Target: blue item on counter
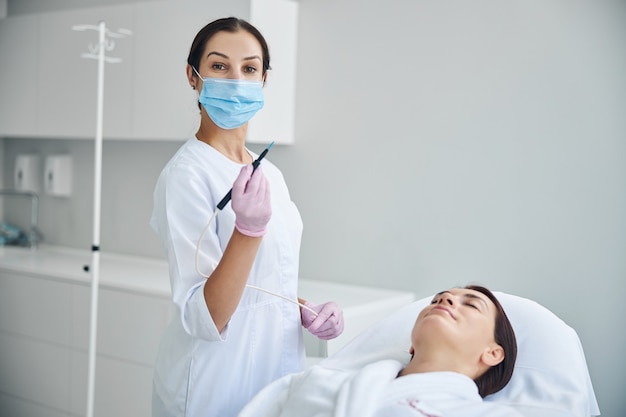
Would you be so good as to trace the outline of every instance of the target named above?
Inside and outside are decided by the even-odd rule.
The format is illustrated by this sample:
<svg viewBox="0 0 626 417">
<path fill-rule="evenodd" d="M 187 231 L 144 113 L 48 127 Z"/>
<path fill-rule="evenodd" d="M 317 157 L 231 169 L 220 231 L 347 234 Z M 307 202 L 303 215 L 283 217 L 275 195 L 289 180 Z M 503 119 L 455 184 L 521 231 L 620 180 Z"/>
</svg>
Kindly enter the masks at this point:
<svg viewBox="0 0 626 417">
<path fill-rule="evenodd" d="M 18 228 L 14 226 L 7 223 L 0 223 L 0 246 L 11 244 L 23 244 L 25 236 L 23 232 Z"/>
</svg>

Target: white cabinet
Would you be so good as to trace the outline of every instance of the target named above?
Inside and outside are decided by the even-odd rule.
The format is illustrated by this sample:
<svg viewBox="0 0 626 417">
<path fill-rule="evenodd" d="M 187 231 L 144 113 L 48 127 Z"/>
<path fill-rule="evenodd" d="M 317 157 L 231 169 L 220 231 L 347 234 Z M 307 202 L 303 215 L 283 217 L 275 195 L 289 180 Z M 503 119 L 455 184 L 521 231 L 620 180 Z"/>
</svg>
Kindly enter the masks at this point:
<svg viewBox="0 0 626 417">
<path fill-rule="evenodd" d="M 8 19 L 0 19 L 0 136 L 31 136 L 37 134 L 37 102 L 39 86 L 39 16 L 26 15 Z"/>
<path fill-rule="evenodd" d="M 269 143 L 272 139 L 279 143 L 293 143 L 293 133 L 297 16 L 297 3 L 289 0 L 244 0 L 223 2 L 200 0 L 163 0 L 102 7 L 91 7 L 0 19 L 0 136 L 93 139 L 96 133 L 98 60 L 81 58 L 98 40 L 98 31 L 73 32 L 72 27 L 78 24 L 96 25 L 104 20 L 109 30 L 128 29 L 134 32 L 131 36 L 115 40 L 114 48 L 106 55 L 123 59 L 121 63 L 106 63 L 104 73 L 103 138 L 108 139 L 185 140 L 196 132 L 199 119 L 197 95 L 188 84 L 185 71 L 188 52 L 194 36 L 205 24 L 219 17 L 236 16 L 250 20 L 267 33 L 276 74 L 271 74 L 267 87 L 265 108 L 250 122 L 249 139 L 254 142 Z"/>
<path fill-rule="evenodd" d="M 89 52 L 89 46 L 98 44 L 98 31 L 77 32 L 71 29 L 76 24 L 89 24 L 96 25 L 103 19 L 109 29 L 115 30 L 132 26 L 134 13 L 132 6 L 118 6 L 114 8 L 93 8 L 41 14 L 39 33 L 39 88 L 37 100 L 38 116 L 38 137 L 83 138 L 92 138 L 96 135 L 98 60 L 81 58 L 81 54 Z M 106 137 L 131 137 L 131 114 L 133 55 L 133 42 L 126 39 L 116 40 L 113 50 L 106 55 L 121 58 L 123 62 L 106 64 L 104 74 L 105 87 L 103 116 L 106 122 L 103 130 Z"/>
<path fill-rule="evenodd" d="M 99 303 L 95 395 L 95 414 L 102 416 L 150 416 L 152 388 L 152 371 L 162 334 L 173 314 L 174 308 L 169 298 L 149 295 L 107 288 L 101 288 L 99 292 Z M 72 400 L 70 409 L 73 414 L 82 415 L 86 408 L 88 364 L 87 350 L 88 346 L 90 289 L 85 286 L 75 289 L 81 293 L 76 299 L 80 311 L 87 313 L 74 318 L 76 334 L 81 336 L 74 343 L 82 349 L 72 356 L 74 375 L 71 379 Z"/>
<path fill-rule="evenodd" d="M 15 416 L 26 416 L 27 410 L 34 406 L 54 410 L 67 410 L 70 397 L 70 385 L 72 347 L 69 343 L 71 339 L 73 307 L 71 285 L 57 282 L 34 279 L 26 275 L 15 274 L 7 275 L 1 273 L 0 278 L 0 354 L 0 410 L 12 409 Z"/>
<path fill-rule="evenodd" d="M 103 8 L 92 8 L 5 18 L 0 20 L 0 136 L 59 138 L 94 138 L 96 130 L 97 60 L 81 58 L 81 54 L 89 52 L 89 46 L 97 44 L 99 34 L 95 31 L 77 32 L 71 29 L 76 24 L 95 24 L 104 19 L 111 28 L 127 27 L 133 24 L 134 9 L 131 5 Z M 112 88 L 105 88 L 104 100 L 105 136 L 110 137 L 131 138 L 132 98 L 132 51 L 134 43 L 122 41 L 116 43 L 115 48 L 110 54 L 124 59 L 122 64 L 106 64 L 105 69 L 105 84 Z"/>
<path fill-rule="evenodd" d="M 133 89 L 135 93 L 133 101 L 133 137 L 145 139 L 189 138 L 196 132 L 198 120 L 197 94 L 190 87 L 186 78 L 186 60 L 193 37 L 200 27 L 202 13 L 195 14 L 193 19 L 188 19 L 187 10 L 172 2 L 138 3 L 136 19 L 133 29 L 133 40 L 135 44 Z M 176 24 L 185 21 L 185 25 Z"/>
<path fill-rule="evenodd" d="M 56 416 L 84 415 L 86 409 L 88 366 L 88 353 L 90 289 L 87 284 L 17 273 L 0 272 L 0 379 L 0 410 L 12 410 L 11 416 L 49 415 Z M 172 315 L 173 309 L 169 298 L 142 294 L 130 291 L 102 288 L 100 292 L 96 370 L 95 414 L 101 416 L 116 415 L 149 416 L 151 404 L 152 370 L 161 335 Z"/>
<path fill-rule="evenodd" d="M 81 267 L 91 259 L 88 252 L 43 246 L 35 251 L 8 247 L 0 248 L 0 408 L 2 416 L 21 417 L 39 416 L 72 417 L 84 414 L 86 410 L 91 289 L 88 276 Z M 176 311 L 170 297 L 168 270 L 166 262 L 102 253 L 99 298 L 95 393 L 95 416 L 150 416 L 153 367 L 162 334 Z M 319 357 L 334 353 L 360 332 L 413 300 L 415 295 L 408 292 L 307 280 L 300 280 L 299 295 L 316 304 L 328 301 L 338 302 L 344 311 L 345 331 L 340 337 L 327 343 L 316 338 L 305 331 L 307 355 Z M 310 359 L 310 364 L 319 359 Z"/>
<path fill-rule="evenodd" d="M 140 2 L 136 6 L 135 20 L 132 27 L 134 47 L 133 93 L 132 112 L 133 116 L 132 137 L 139 139 L 175 139 L 184 140 L 192 136 L 197 130 L 199 119 L 199 111 L 196 91 L 192 90 L 187 81 L 186 72 L 187 57 L 195 35 L 204 25 L 217 18 L 234 15 L 247 16 L 248 13 L 242 1 L 218 2 L 201 1 L 197 0 L 171 1 Z"/>
</svg>

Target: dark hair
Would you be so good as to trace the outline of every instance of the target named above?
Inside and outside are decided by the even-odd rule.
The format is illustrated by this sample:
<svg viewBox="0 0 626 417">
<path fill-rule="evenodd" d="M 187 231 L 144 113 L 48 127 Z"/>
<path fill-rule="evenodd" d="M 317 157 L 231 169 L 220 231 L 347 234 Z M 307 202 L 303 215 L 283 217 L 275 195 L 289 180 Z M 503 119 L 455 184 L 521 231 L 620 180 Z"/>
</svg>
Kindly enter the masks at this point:
<svg viewBox="0 0 626 417">
<path fill-rule="evenodd" d="M 263 63 L 262 74 L 265 74 L 267 70 L 271 69 L 270 64 L 270 58 L 269 49 L 266 40 L 256 28 L 245 20 L 234 17 L 228 17 L 215 20 L 202 28 L 197 34 L 192 43 L 187 61 L 189 65 L 199 70 L 199 65 L 207 42 L 217 33 L 223 31 L 234 33 L 240 30 L 246 31 L 254 36 L 258 41 L 262 49 L 262 59 Z"/>
<path fill-rule="evenodd" d="M 510 380 L 512 376 L 517 355 L 517 344 L 513 328 L 502 306 L 495 296 L 491 291 L 484 287 L 476 285 L 469 285 L 464 288 L 482 293 L 492 301 L 496 308 L 495 329 L 494 333 L 495 341 L 504 349 L 504 360 L 497 365 L 492 367 L 474 381 L 479 388 L 479 393 L 483 398 L 500 390 L 505 387 Z"/>
</svg>

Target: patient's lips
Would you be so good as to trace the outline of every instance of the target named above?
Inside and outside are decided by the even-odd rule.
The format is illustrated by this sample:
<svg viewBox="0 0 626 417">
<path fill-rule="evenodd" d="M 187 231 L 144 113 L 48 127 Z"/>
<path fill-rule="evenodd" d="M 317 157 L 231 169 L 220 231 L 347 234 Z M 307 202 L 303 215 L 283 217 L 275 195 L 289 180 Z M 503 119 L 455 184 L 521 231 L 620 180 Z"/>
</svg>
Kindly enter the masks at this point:
<svg viewBox="0 0 626 417">
<path fill-rule="evenodd" d="M 440 311 L 448 313 L 453 319 L 455 318 L 453 314 L 449 309 L 445 307 L 440 305 L 436 305 L 431 309 L 431 313 L 432 312 Z"/>
</svg>

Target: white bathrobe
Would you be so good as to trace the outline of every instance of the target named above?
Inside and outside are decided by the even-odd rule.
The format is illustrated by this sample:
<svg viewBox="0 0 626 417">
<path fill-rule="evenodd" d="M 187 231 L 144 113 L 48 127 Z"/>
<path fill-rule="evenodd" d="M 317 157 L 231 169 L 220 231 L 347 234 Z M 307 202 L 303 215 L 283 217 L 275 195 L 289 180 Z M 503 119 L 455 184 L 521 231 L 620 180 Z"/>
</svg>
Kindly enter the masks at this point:
<svg viewBox="0 0 626 417">
<path fill-rule="evenodd" d="M 474 382 L 464 375 L 453 372 L 437 372 L 413 374 L 397 378 L 398 374 L 404 365 L 400 361 L 389 359 L 375 362 L 358 370 L 334 369 L 316 365 L 303 372 L 284 377 L 265 388 L 244 408 L 238 417 L 356 417 L 522 417 L 518 412 L 506 406 L 483 401 Z"/>
</svg>

